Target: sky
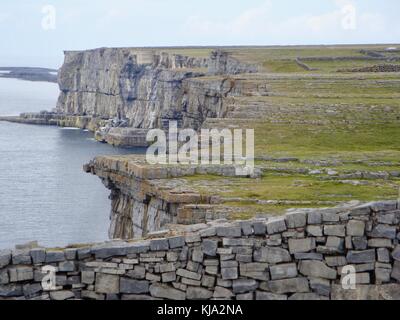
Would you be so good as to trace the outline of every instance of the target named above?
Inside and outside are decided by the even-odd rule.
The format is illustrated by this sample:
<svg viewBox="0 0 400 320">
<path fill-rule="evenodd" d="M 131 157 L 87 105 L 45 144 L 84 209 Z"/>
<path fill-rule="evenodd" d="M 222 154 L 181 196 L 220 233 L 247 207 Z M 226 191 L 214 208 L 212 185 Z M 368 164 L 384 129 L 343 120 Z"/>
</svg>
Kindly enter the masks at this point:
<svg viewBox="0 0 400 320">
<path fill-rule="evenodd" d="M 63 63 L 63 50 L 78 50 L 102 47 L 109 47 L 215 45 L 280 45 L 386 43 L 400 43 L 400 0 L 195 0 L 2 0 L 0 6 L 0 66 L 27 66 L 58 67 Z"/>
</svg>

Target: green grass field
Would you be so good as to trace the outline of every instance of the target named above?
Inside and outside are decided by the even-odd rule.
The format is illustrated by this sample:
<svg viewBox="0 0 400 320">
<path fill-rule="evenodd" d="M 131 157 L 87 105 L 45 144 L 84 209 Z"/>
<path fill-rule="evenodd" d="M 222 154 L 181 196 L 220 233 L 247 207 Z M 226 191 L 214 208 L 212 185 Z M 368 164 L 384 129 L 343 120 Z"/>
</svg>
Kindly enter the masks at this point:
<svg viewBox="0 0 400 320">
<path fill-rule="evenodd" d="M 344 68 L 355 68 L 380 64 L 379 61 L 364 60 L 328 61 L 305 61 L 308 66 L 319 70 L 307 71 L 296 64 L 295 59 L 299 57 L 334 57 L 347 56 L 362 57 L 361 49 L 384 51 L 385 46 L 343 46 L 339 47 L 293 47 L 228 49 L 234 56 L 242 61 L 257 63 L 262 67 L 262 73 L 245 80 L 249 83 L 265 83 L 267 96 L 248 95 L 235 97 L 230 117 L 220 120 L 221 127 L 225 125 L 255 129 L 255 152 L 257 157 L 297 157 L 299 161 L 283 163 L 275 161 L 257 161 L 257 165 L 265 169 L 260 179 L 228 178 L 196 176 L 186 178 L 186 183 L 205 194 L 216 194 L 227 199 L 226 205 L 237 209 L 231 218 L 238 219 L 265 213 L 280 213 L 289 208 L 327 206 L 354 200 L 366 201 L 382 199 L 395 199 L 399 196 L 400 178 L 395 174 L 400 171 L 400 73 L 341 73 L 336 70 Z M 361 171 L 367 177 L 357 176 Z M 302 174 L 297 173 L 299 169 L 304 170 Z M 328 171 L 337 173 L 333 177 Z M 400 64 L 397 60 L 391 64 Z"/>
</svg>

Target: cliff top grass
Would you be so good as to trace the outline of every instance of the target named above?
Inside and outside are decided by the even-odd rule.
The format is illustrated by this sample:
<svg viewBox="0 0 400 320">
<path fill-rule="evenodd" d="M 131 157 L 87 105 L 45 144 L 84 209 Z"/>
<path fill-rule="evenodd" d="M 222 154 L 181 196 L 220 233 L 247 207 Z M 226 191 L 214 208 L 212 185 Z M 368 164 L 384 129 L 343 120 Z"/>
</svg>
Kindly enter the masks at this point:
<svg viewBox="0 0 400 320">
<path fill-rule="evenodd" d="M 366 57 L 360 50 L 376 50 L 386 55 L 385 46 L 329 46 L 323 47 L 237 48 L 227 49 L 241 61 L 260 63 L 264 68 L 261 73 L 235 77 L 248 86 L 257 88 L 261 85 L 266 87 L 266 95 L 248 94 L 232 98 L 226 119 L 209 119 L 208 127 L 255 128 L 255 153 L 257 158 L 297 158 L 297 161 L 256 161 L 256 165 L 264 170 L 262 177 L 256 180 L 235 177 L 195 176 L 182 178 L 187 186 L 202 193 L 221 196 L 225 200 L 224 205 L 233 208 L 231 218 L 238 219 L 266 213 L 281 213 L 289 208 L 330 206 L 354 200 L 365 201 L 381 199 L 395 199 L 399 196 L 400 180 L 400 73 L 348 73 L 336 72 L 342 68 L 354 68 L 379 64 L 381 61 L 356 59 Z M 320 60 L 304 61 L 307 65 L 318 70 L 307 71 L 294 61 L 299 57 L 356 57 L 355 59 L 337 60 Z M 400 61 L 391 61 L 392 65 Z"/>
</svg>

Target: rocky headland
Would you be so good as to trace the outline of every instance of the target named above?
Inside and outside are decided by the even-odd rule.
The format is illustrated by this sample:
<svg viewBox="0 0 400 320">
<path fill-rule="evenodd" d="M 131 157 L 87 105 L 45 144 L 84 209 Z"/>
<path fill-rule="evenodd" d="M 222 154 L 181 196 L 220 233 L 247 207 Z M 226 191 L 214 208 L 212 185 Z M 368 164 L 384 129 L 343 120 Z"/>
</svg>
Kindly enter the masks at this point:
<svg viewBox="0 0 400 320">
<path fill-rule="evenodd" d="M 0 67 L 0 77 L 5 78 L 12 78 L 31 81 L 35 81 L 52 82 L 57 83 L 57 76 L 58 70 L 46 68 L 32 67 Z"/>
</svg>

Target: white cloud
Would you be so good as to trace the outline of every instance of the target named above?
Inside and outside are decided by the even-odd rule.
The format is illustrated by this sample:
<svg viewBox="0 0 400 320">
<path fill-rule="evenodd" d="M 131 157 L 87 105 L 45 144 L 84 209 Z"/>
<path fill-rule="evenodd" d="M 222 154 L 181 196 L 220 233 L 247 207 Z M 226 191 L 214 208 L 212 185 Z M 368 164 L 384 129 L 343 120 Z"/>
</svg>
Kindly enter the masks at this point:
<svg viewBox="0 0 400 320">
<path fill-rule="evenodd" d="M 331 11 L 319 14 L 309 14 L 288 16 L 284 19 L 275 18 L 271 1 L 266 1 L 260 6 L 250 8 L 239 15 L 227 21 L 213 20 L 196 16 L 189 17 L 185 25 L 185 29 L 195 36 L 208 37 L 215 39 L 229 39 L 239 44 L 253 43 L 278 44 L 323 43 L 341 43 L 378 41 L 387 28 L 388 23 L 383 15 L 375 12 L 362 11 L 352 0 L 332 0 L 334 7 Z"/>
<path fill-rule="evenodd" d="M 265 30 L 268 24 L 265 18 L 268 16 L 271 5 L 271 1 L 267 0 L 259 6 L 252 8 L 250 8 L 231 20 L 225 21 L 215 21 L 195 15 L 188 18 L 184 27 L 191 32 L 202 35 L 207 35 L 211 33 L 237 35 L 245 35 L 251 32 L 255 29 L 261 29 Z"/>
</svg>

